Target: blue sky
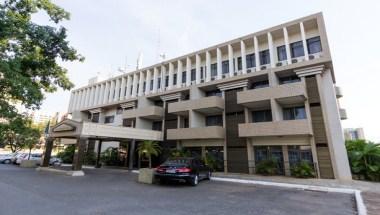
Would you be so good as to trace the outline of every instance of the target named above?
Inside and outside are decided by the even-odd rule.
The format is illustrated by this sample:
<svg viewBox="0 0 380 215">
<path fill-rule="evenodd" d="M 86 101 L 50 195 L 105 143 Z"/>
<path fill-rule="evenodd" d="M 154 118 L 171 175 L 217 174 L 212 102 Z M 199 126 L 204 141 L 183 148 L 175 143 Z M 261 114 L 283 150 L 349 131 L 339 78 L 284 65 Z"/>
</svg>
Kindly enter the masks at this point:
<svg viewBox="0 0 380 215">
<path fill-rule="evenodd" d="M 61 6 L 71 13 L 71 20 L 62 23 L 68 30 L 68 38 L 73 46 L 86 58 L 85 62 L 62 63 L 69 71 L 69 77 L 77 87 L 87 84 L 89 78 L 93 77 L 100 73 L 106 77 L 110 74 L 118 75 L 117 69 L 124 66 L 126 62 L 130 65 L 129 69 L 134 69 L 139 52 L 143 52 L 143 67 L 158 62 L 158 53 L 165 52 L 168 59 L 247 34 L 304 16 L 322 11 L 324 15 L 338 85 L 342 87 L 344 95 L 340 100 L 341 106 L 347 109 L 349 119 L 343 122 L 343 127 L 364 127 L 366 138 L 380 143 L 380 99 L 379 93 L 380 65 L 379 59 L 380 41 L 380 1 L 327 0 L 311 1 L 297 1 L 293 0 L 283 1 L 268 0 L 264 1 L 241 1 L 237 0 L 231 1 L 211 0 L 207 1 L 197 0 L 188 1 L 148 0 L 135 1 L 117 0 L 55 0 L 54 2 Z M 59 91 L 53 94 L 47 95 L 41 110 L 47 112 L 66 111 L 68 106 L 69 92 Z M 45 14 L 37 14 L 33 21 L 46 24 L 48 20 Z"/>
</svg>

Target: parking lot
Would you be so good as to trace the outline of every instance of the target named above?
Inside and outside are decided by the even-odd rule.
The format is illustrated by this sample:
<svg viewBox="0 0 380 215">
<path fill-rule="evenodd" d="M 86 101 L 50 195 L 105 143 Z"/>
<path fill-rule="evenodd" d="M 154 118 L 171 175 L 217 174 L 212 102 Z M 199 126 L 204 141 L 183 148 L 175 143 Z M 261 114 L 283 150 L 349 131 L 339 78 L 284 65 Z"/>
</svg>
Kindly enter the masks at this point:
<svg viewBox="0 0 380 215">
<path fill-rule="evenodd" d="M 345 194 L 331 193 L 285 189 L 274 187 L 246 185 L 212 181 L 203 181 L 197 187 L 193 187 L 181 184 L 157 185 L 148 185 L 136 183 L 137 174 L 119 170 L 101 169 L 85 170 L 87 176 L 81 177 L 72 177 L 43 172 L 38 172 L 33 169 L 26 169 L 13 165 L 0 165 L 0 214 L 92 214 L 96 215 L 115 214 L 219 214 L 293 214 L 337 214 L 356 214 L 355 204 L 353 196 Z"/>
</svg>

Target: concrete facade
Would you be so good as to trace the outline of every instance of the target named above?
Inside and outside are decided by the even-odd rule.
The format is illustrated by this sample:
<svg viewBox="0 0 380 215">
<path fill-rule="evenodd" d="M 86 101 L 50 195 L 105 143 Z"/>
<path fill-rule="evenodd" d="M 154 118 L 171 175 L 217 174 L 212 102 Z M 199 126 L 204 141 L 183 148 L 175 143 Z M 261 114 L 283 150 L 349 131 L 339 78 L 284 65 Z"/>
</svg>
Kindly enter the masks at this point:
<svg viewBox="0 0 380 215">
<path fill-rule="evenodd" d="M 93 121 L 82 128 L 89 134 L 123 138 L 128 138 L 140 129 L 149 130 L 161 133 L 154 138 L 162 137 L 161 144 L 166 148 L 187 148 L 204 156 L 208 153 L 216 153 L 220 157 L 224 171 L 251 173 L 255 173 L 255 166 L 264 159 L 274 159 L 278 162 L 279 174 L 290 175 L 292 166 L 306 158 L 314 168 L 318 177 L 347 180 L 351 178 L 340 120 L 346 118 L 345 110 L 341 108 L 337 99 L 343 95 L 341 89 L 335 85 L 335 77 L 322 13 L 317 13 L 207 48 L 104 81 L 79 88 L 72 91 L 68 111 L 76 121 Z M 129 127 L 128 135 L 117 137 L 119 127 Z M 114 126 L 114 130 L 107 127 Z"/>
</svg>

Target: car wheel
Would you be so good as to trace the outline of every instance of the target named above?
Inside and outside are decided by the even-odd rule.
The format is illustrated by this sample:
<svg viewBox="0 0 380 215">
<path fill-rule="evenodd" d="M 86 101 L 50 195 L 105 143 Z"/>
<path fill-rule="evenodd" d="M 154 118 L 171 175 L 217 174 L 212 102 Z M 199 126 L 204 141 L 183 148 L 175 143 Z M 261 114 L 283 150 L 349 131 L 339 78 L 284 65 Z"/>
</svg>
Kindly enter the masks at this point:
<svg viewBox="0 0 380 215">
<path fill-rule="evenodd" d="M 12 162 L 9 160 L 4 160 L 3 163 L 6 164 L 10 164 Z"/>
<path fill-rule="evenodd" d="M 211 173 L 212 175 L 211 171 L 208 171 L 208 172 L 205 179 L 208 180 L 212 179 L 211 178 Z"/>
<path fill-rule="evenodd" d="M 199 178 L 198 175 L 195 175 L 191 180 L 191 185 L 193 186 L 197 186 L 199 182 Z"/>
</svg>

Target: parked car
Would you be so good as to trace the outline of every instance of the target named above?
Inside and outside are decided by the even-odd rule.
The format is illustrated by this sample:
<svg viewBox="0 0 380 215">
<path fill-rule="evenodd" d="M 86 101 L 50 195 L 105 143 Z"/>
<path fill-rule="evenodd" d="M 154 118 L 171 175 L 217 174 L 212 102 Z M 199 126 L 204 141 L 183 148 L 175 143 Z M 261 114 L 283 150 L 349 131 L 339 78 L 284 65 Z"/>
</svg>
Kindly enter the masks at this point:
<svg viewBox="0 0 380 215">
<path fill-rule="evenodd" d="M 13 164 L 20 164 L 22 159 L 26 158 L 27 159 L 28 154 L 26 153 L 20 153 L 22 152 L 18 153 L 17 154 L 14 158 L 13 160 Z"/>
<path fill-rule="evenodd" d="M 30 156 L 30 158 L 28 153 L 22 153 L 22 154 L 20 157 L 19 155 L 16 161 L 16 164 L 21 164 L 22 160 L 28 160 L 28 157 L 29 159 L 30 160 L 36 160 L 38 165 L 41 163 L 42 155 L 43 154 L 37 153 L 31 153 Z"/>
<path fill-rule="evenodd" d="M 209 180 L 211 176 L 211 170 L 202 160 L 192 157 L 187 158 L 173 158 L 169 159 L 162 164 L 156 168 L 155 174 L 155 178 L 159 180 L 161 183 L 172 180 L 183 181 L 187 182 L 194 186 L 198 184 L 200 180 Z"/>
<path fill-rule="evenodd" d="M 8 164 L 12 163 L 12 159 L 18 154 L 14 153 L 11 153 L 9 154 L 1 154 L 0 157 L 0 163 Z"/>
<path fill-rule="evenodd" d="M 60 158 L 55 157 L 51 157 L 49 163 L 49 165 L 56 166 L 60 166 L 62 163 L 62 159 Z M 41 162 L 42 164 L 42 161 Z"/>
</svg>

